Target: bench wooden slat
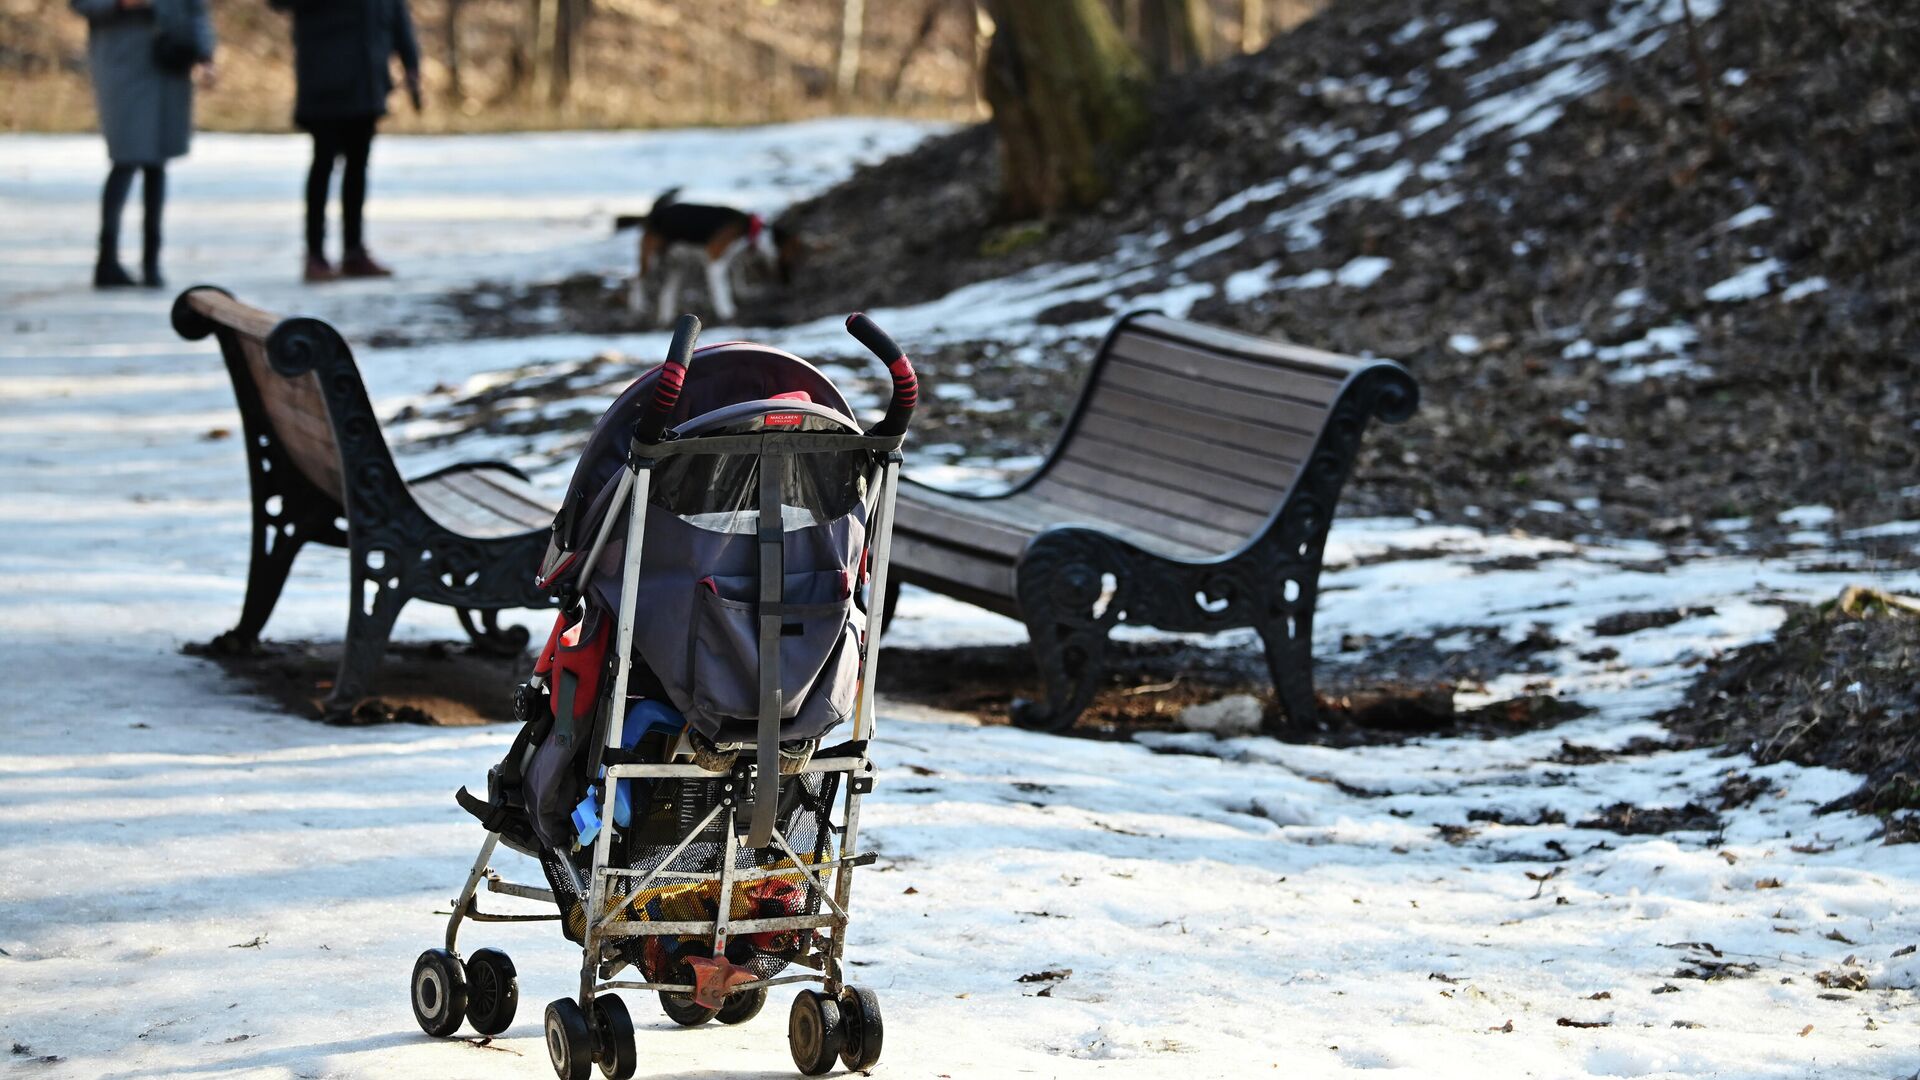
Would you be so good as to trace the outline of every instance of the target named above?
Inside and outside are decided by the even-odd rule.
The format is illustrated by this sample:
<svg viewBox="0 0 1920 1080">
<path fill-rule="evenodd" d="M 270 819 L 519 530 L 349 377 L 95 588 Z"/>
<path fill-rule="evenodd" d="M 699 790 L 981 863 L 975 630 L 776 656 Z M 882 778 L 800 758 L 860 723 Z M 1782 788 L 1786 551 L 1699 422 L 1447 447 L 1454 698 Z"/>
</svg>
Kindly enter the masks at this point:
<svg viewBox="0 0 1920 1080">
<path fill-rule="evenodd" d="M 1310 437 L 1317 434 L 1326 413 L 1326 406 L 1292 398 L 1260 393 L 1203 379 L 1189 378 L 1116 357 L 1103 374 L 1103 382 L 1165 403 Z"/>
<path fill-rule="evenodd" d="M 1221 490 L 1229 481 L 1196 472 L 1200 486 L 1170 484 L 1140 477 L 1117 457 L 1103 459 L 1079 457 L 1058 462 L 1047 477 L 1068 482 L 1076 487 L 1106 494 L 1124 503 L 1145 507 L 1147 523 L 1141 527 L 1157 532 L 1157 526 L 1151 524 L 1161 512 L 1203 524 L 1223 532 L 1246 534 L 1261 527 L 1280 498 L 1270 491 L 1264 499 L 1252 500 L 1256 505 L 1264 504 L 1263 510 L 1222 499 Z"/>
<path fill-rule="evenodd" d="M 522 521 L 500 515 L 488 506 L 478 503 L 444 482 L 446 478 L 432 478 L 409 485 L 409 492 L 427 514 L 452 531 L 466 535 L 485 538 L 511 535 L 530 531 Z"/>
<path fill-rule="evenodd" d="M 1298 464 L 1310 453 L 1316 438 L 1219 415 L 1173 405 L 1105 384 L 1096 388 L 1088 399 L 1085 419 L 1100 417 L 1121 421 L 1110 430 L 1131 426 L 1134 441 L 1150 445 L 1164 434 L 1179 437 L 1204 446 L 1214 446 L 1251 453 L 1280 462 Z"/>
<path fill-rule="evenodd" d="M 1336 397 L 1345 380 L 1337 373 L 1301 369 L 1291 364 L 1257 361 L 1205 350 L 1150 335 L 1127 334 L 1116 341 L 1111 354 L 1112 361 L 1143 367 L 1160 374 L 1225 386 L 1255 395 L 1284 398 L 1323 408 Z"/>
<path fill-rule="evenodd" d="M 1014 563 L 980 556 L 944 545 L 916 534 L 902 534 L 895 536 L 892 558 L 901 566 L 931 568 L 930 576 L 984 593 L 1011 598 L 1014 594 Z"/>
<path fill-rule="evenodd" d="M 1260 456 L 1241 449 L 1206 443 L 1165 432 L 1144 432 L 1134 422 L 1087 415 L 1075 431 L 1075 445 L 1068 448 L 1064 456 L 1073 460 L 1106 459 L 1131 460 L 1131 456 L 1145 455 L 1197 469 L 1193 462 L 1206 462 L 1212 479 L 1243 493 L 1266 492 L 1264 504 L 1270 508 L 1289 489 L 1298 470 L 1296 463 Z"/>
<path fill-rule="evenodd" d="M 283 447 L 309 481 L 338 500 L 343 498 L 340 455 L 324 398 L 316 376 L 311 372 L 290 378 L 273 370 L 266 356 L 262 339 L 242 335 L 238 340 L 266 412 Z"/>
<path fill-rule="evenodd" d="M 1068 472 L 1056 477 L 1051 473 L 1033 486 L 1028 495 L 1060 508 L 1057 514 L 1065 520 L 1078 519 L 1131 540 L 1143 548 L 1169 557 L 1203 558 L 1225 553 L 1239 546 L 1246 536 L 1161 511 L 1153 507 L 1124 501 L 1109 493 L 1103 483 L 1086 483 L 1081 475 Z"/>
<path fill-rule="evenodd" d="M 1199 323 L 1173 319 L 1160 314 L 1143 314 L 1129 321 L 1125 333 L 1148 334 L 1207 350 L 1295 368 L 1307 372 L 1324 374 L 1343 381 L 1360 361 L 1350 356 L 1288 342 L 1278 341 Z"/>
<path fill-rule="evenodd" d="M 484 513 L 500 520 L 514 522 L 523 530 L 545 527 L 551 524 L 556 508 L 492 481 L 490 475 L 511 476 L 495 469 L 473 469 L 444 474 L 434 480 L 481 508 Z"/>
<path fill-rule="evenodd" d="M 1184 495 L 1201 494 L 1229 507 L 1265 519 L 1285 493 L 1291 471 L 1282 465 L 1273 470 L 1281 475 L 1281 483 L 1244 480 L 1210 467 L 1211 461 L 1158 452 L 1150 447 L 1088 442 L 1062 460 L 1124 477 L 1143 490 L 1166 491 Z"/>
</svg>

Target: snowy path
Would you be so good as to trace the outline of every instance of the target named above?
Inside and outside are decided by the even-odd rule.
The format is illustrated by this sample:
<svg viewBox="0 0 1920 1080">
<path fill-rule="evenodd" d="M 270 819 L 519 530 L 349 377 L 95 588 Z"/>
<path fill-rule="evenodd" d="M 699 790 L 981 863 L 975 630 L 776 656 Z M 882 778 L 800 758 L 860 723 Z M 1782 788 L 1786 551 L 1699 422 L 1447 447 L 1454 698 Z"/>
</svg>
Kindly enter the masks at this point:
<svg viewBox="0 0 1920 1080">
<path fill-rule="evenodd" d="M 1825 597 L 1853 579 L 1787 562 L 1717 559 L 1659 573 L 1652 549 L 1566 545 L 1393 522 L 1344 522 L 1335 537 L 1347 567 L 1328 575 L 1322 637 L 1491 624 L 1516 641 L 1541 621 L 1562 641 L 1554 684 L 1600 710 L 1561 729 L 1494 741 L 1439 740 L 1353 751 L 1181 736 L 1135 745 L 1063 740 L 887 708 L 868 832 L 884 858 L 858 889 L 852 957 L 888 1008 L 887 1076 L 1906 1077 L 1920 1070 L 1920 953 L 1893 954 L 1920 941 L 1920 847 L 1880 847 L 1871 820 L 1811 813 L 1856 782 L 1844 774 L 1674 752 L 1578 766 L 1548 762 L 1563 740 L 1608 747 L 1655 731 L 1640 719 L 1672 699 L 1695 657 L 1765 634 L 1779 618 L 1772 597 Z M 96 171 L 90 142 L 0 138 L 0 665 L 0 1040 L 0 1072 L 27 1077 L 537 1077 L 549 1074 L 536 1024 L 543 1002 L 570 991 L 577 956 L 545 926 L 469 936 L 510 950 L 522 974 L 521 1020 L 490 1049 L 425 1039 L 409 1017 L 403 987 L 414 954 L 439 939 L 443 909 L 481 834 L 447 796 L 499 757 L 509 730 L 332 729 L 270 712 L 177 647 L 225 629 L 239 605 L 245 571 L 245 474 L 232 440 L 205 437 L 233 423 L 230 394 L 210 347 L 173 338 L 161 295 L 99 297 L 80 289 Z M 308 308 L 365 331 L 449 279 L 613 257 L 596 214 L 653 187 L 604 162 L 699 152 L 713 187 L 746 190 L 783 154 L 792 182 L 761 193 L 771 203 L 825 181 L 871 129 L 897 146 L 907 128 L 846 123 L 759 132 L 385 142 L 375 223 L 409 276 L 382 305 L 374 288 L 308 293 L 291 284 L 293 140 L 206 139 L 176 185 L 177 281 L 210 277 L 275 306 Z M 681 1032 L 640 1002 L 642 1076 L 790 1076 L 781 998 L 747 1026 Z M 1608 803 L 1705 803 L 1730 768 L 1769 779 L 1773 791 L 1724 816 L 1724 844 L 1701 832 L 1630 838 L 1564 824 L 1497 825 L 1446 838 L 1475 809 L 1576 823 Z M 392 402 L 554 344 L 521 341 L 367 356 L 375 396 Z M 332 552 L 306 554 L 269 632 L 280 637 L 338 634 L 345 570 Z M 920 594 L 902 611 L 901 641 L 1007 640 L 1006 622 Z M 1618 660 L 1586 661 L 1593 619 L 1611 612 L 1704 603 L 1717 613 L 1620 639 Z M 1852 955 L 1872 989 L 1828 992 L 1814 980 Z M 422 607 L 401 620 L 405 635 L 447 637 L 452 618 Z M 1481 572 L 1471 564 L 1514 554 L 1553 555 L 1534 569 Z M 1352 556 L 1439 544 L 1446 558 L 1378 562 Z M 1675 975 L 1728 961 L 1757 968 L 1710 982 Z M 1066 969 L 1063 981 L 1021 983 L 1020 975 Z M 225 225 L 249 230 L 232 244 L 207 239 Z M 1920 575 L 1878 582 L 1915 592 Z"/>
</svg>

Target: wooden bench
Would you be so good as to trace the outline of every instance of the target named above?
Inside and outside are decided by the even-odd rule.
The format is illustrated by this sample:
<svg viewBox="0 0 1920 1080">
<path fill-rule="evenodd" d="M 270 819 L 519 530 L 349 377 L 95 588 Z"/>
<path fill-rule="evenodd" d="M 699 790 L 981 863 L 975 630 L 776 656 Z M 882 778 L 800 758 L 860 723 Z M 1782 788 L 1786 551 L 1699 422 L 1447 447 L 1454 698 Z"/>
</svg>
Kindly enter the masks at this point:
<svg viewBox="0 0 1920 1080">
<path fill-rule="evenodd" d="M 1291 725 L 1306 725 L 1315 717 L 1310 634 L 1323 546 L 1339 495 L 1371 417 L 1401 423 L 1418 407 L 1418 386 L 1404 369 L 1390 361 L 1356 359 L 1142 312 L 1124 317 L 1105 340 L 1057 444 L 1040 469 L 1007 493 L 979 498 L 907 481 L 900 488 L 893 555 L 895 577 L 1025 621 L 1049 701 L 1013 703 L 1015 721 L 1054 731 L 1071 724 L 1090 702 L 1100 677 L 1108 634 L 1120 622 L 1190 633 L 1251 626 L 1262 636 L 1277 695 Z"/>
<path fill-rule="evenodd" d="M 231 655 L 258 652 L 258 637 L 278 599 L 296 553 L 308 542 L 348 548 L 352 575 L 351 602 L 341 664 L 324 709 L 331 718 L 348 714 L 369 691 L 397 615 L 410 599 L 453 606 L 467 635 L 483 650 L 516 655 L 528 642 L 525 628 L 498 626 L 499 609 L 549 607 L 554 601 L 532 583 L 546 544 L 555 507 L 510 465 L 486 461 L 457 465 L 410 481 L 400 477 L 348 346 L 335 329 L 316 318 L 283 318 L 239 302 L 222 289 L 203 286 L 183 291 L 172 308 L 172 326 L 188 340 L 217 336 L 241 414 L 252 497 L 253 538 L 247 590 L 239 623 L 210 644 L 209 651 Z"/>
</svg>

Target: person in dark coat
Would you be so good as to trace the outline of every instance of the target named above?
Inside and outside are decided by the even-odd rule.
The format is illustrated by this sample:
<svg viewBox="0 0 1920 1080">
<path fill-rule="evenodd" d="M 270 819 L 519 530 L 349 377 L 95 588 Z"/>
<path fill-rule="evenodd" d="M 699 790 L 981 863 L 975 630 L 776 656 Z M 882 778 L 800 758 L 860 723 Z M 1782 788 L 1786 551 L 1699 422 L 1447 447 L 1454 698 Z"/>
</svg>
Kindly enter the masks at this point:
<svg viewBox="0 0 1920 1080">
<path fill-rule="evenodd" d="M 421 106 L 419 50 L 406 0 L 269 0 L 274 9 L 291 12 L 296 78 L 295 124 L 311 133 L 315 150 L 306 185 L 306 246 L 305 281 L 316 282 L 340 277 L 383 277 L 392 272 L 370 257 L 363 240 L 363 210 L 371 142 L 393 86 L 390 61 L 397 55 L 405 72 L 407 89 L 417 112 Z M 345 159 L 341 185 L 341 210 L 344 250 L 338 271 L 326 259 L 324 247 L 326 210 L 335 159 Z"/>
<path fill-rule="evenodd" d="M 70 7 L 89 21 L 88 61 L 100 122 L 112 165 L 103 192 L 99 248 L 94 277 L 95 288 L 127 287 L 136 283 L 118 260 L 118 240 L 123 210 L 137 171 L 142 177 L 144 212 L 142 283 L 155 289 L 164 285 L 159 268 L 167 161 L 187 154 L 193 127 L 193 70 L 199 67 L 203 83 L 212 85 L 215 39 L 205 0 L 70 0 Z"/>
</svg>

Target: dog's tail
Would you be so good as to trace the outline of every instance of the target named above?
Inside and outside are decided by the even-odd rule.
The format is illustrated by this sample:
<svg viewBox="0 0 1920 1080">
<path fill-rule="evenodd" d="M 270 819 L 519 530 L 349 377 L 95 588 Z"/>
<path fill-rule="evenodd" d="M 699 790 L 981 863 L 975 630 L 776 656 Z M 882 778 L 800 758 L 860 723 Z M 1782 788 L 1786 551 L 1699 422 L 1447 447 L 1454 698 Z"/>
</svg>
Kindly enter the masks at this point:
<svg viewBox="0 0 1920 1080">
<path fill-rule="evenodd" d="M 656 197 L 647 214 L 641 215 L 630 214 L 617 216 L 613 228 L 616 233 L 630 229 L 647 227 L 650 223 L 653 212 L 677 202 L 681 188 L 677 186 L 664 191 Z"/>
</svg>

